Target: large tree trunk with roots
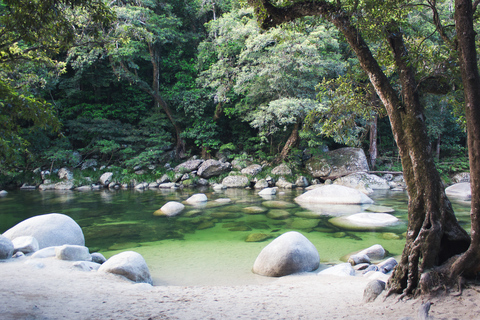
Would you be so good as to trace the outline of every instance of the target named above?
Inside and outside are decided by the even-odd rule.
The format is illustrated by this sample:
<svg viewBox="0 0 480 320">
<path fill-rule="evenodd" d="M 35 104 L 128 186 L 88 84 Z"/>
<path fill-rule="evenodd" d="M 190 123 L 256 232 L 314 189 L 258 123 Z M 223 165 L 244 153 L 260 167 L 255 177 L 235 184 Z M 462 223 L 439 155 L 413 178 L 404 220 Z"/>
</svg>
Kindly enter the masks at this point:
<svg viewBox="0 0 480 320">
<path fill-rule="evenodd" d="M 470 238 L 457 222 L 451 205 L 445 194 L 443 185 L 435 165 L 427 134 L 423 109 L 419 99 L 414 74 L 408 62 L 408 53 L 404 45 L 402 33 L 393 23 L 388 34 L 388 39 L 394 55 L 397 70 L 402 87 L 401 100 L 369 49 L 356 27 L 351 23 L 350 16 L 343 11 L 341 7 L 324 1 L 307 2 L 298 2 L 286 7 L 277 8 L 268 0 L 250 0 L 263 27 L 268 28 L 305 16 L 319 15 L 332 22 L 343 35 L 358 58 L 361 66 L 368 76 L 378 95 L 386 108 L 401 159 L 409 198 L 408 209 L 408 228 L 405 247 L 400 261 L 388 285 L 391 292 L 407 294 L 420 293 L 421 274 L 430 269 L 439 266 L 453 256 L 463 252 L 468 248 Z"/>
</svg>

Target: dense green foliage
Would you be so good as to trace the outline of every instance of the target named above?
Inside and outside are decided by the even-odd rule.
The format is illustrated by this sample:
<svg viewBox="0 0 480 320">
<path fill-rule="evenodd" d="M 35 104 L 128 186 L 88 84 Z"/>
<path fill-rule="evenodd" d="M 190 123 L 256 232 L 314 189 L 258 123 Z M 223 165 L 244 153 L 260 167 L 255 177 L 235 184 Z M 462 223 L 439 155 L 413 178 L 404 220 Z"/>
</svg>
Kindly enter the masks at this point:
<svg viewBox="0 0 480 320">
<path fill-rule="evenodd" d="M 232 158 L 236 155 L 248 155 L 264 160 L 275 160 L 288 141 L 296 142 L 289 148 L 286 161 L 298 161 L 307 150 L 309 155 L 322 146 L 360 146 L 368 150 L 368 135 L 373 119 L 378 118 L 379 169 L 398 169 L 398 160 L 395 145 L 383 108 L 354 57 L 334 27 L 316 18 L 306 18 L 266 31 L 259 30 L 251 9 L 241 6 L 241 1 L 166 1 L 152 0 L 104 2 L 100 0 L 26 1 L 0 0 L 0 120 L 0 172 L 65 165 L 80 166 L 82 161 L 72 161 L 74 152 L 78 152 L 83 160 L 96 158 L 106 165 L 114 164 L 129 170 L 138 166 L 158 165 L 173 160 L 184 146 L 185 155 L 201 154 L 206 158 L 220 152 Z M 411 63 L 417 68 L 429 119 L 429 134 L 440 161 L 452 163 L 451 158 L 465 155 L 465 134 L 463 125 L 461 83 L 453 66 L 453 53 L 428 21 L 430 13 L 426 8 L 415 7 L 414 11 L 402 12 L 407 43 L 415 58 Z M 380 9 L 370 11 L 368 18 L 357 22 L 372 39 L 378 58 L 388 62 L 387 47 L 375 34 L 384 27 Z M 385 70 L 392 81 L 399 77 L 393 71 Z M 452 17 L 445 13 L 440 18 L 447 22 Z"/>
</svg>

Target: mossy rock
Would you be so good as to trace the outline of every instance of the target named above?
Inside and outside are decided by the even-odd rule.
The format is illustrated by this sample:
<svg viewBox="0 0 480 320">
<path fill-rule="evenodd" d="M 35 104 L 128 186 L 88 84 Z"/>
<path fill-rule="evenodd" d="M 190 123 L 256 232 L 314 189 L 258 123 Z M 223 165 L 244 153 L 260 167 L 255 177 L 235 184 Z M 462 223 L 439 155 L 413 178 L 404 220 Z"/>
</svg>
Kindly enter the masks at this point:
<svg viewBox="0 0 480 320">
<path fill-rule="evenodd" d="M 186 213 L 183 214 L 183 217 L 193 217 L 198 216 L 202 214 L 202 210 L 194 209 L 196 210 L 191 210 L 186 212 Z"/>
<path fill-rule="evenodd" d="M 271 201 L 266 201 L 262 202 L 262 204 L 264 207 L 277 209 L 281 209 L 294 208 L 298 206 L 290 202 L 277 200 L 269 200 Z"/>
<path fill-rule="evenodd" d="M 303 218 L 312 219 L 318 219 L 322 217 L 314 212 L 310 211 L 298 211 L 294 213 L 295 216 Z"/>
<path fill-rule="evenodd" d="M 259 233 L 251 233 L 253 234 L 249 234 L 245 240 L 247 242 L 261 242 L 270 239 L 274 237 L 275 236 L 271 234 Z"/>
<path fill-rule="evenodd" d="M 230 223 L 226 223 L 222 224 L 222 228 L 234 228 L 238 227 L 245 226 L 245 223 L 243 222 L 228 222 Z"/>
<path fill-rule="evenodd" d="M 268 229 L 271 227 L 267 224 L 262 222 L 249 222 L 248 225 L 249 226 L 254 229 Z"/>
<path fill-rule="evenodd" d="M 336 231 L 334 230 L 329 228 L 323 227 L 317 227 L 313 229 L 315 230 L 313 231 L 324 233 L 333 233 Z"/>
<path fill-rule="evenodd" d="M 267 213 L 267 217 L 277 220 L 282 220 L 286 219 L 290 217 L 290 213 L 288 211 L 279 209 L 272 209 Z"/>
<path fill-rule="evenodd" d="M 348 235 L 344 232 L 336 232 L 332 234 L 332 237 L 337 238 L 344 238 Z"/>
<path fill-rule="evenodd" d="M 379 235 L 381 239 L 388 240 L 399 240 L 403 237 L 395 233 L 391 232 L 384 232 L 386 233 L 382 233 Z"/>
<path fill-rule="evenodd" d="M 257 214 L 263 214 L 267 212 L 268 210 L 267 208 L 258 206 L 250 206 L 248 207 L 244 207 L 242 210 L 244 213 L 252 215 Z"/>
<path fill-rule="evenodd" d="M 237 218 L 241 216 L 241 214 L 237 212 L 214 212 L 210 214 L 211 217 L 221 219 L 233 219 Z"/>
<path fill-rule="evenodd" d="M 395 209 L 390 207 L 385 206 L 373 205 L 369 205 L 365 210 L 365 211 L 379 213 L 390 213 L 395 211 Z"/>
<path fill-rule="evenodd" d="M 207 221 L 203 222 L 197 226 L 197 230 L 205 230 L 203 229 L 213 228 L 215 225 L 216 224 L 212 221 Z"/>
<path fill-rule="evenodd" d="M 312 229 L 316 227 L 318 225 L 319 221 L 314 219 L 294 219 L 289 225 L 290 228 L 295 229 Z"/>
<path fill-rule="evenodd" d="M 229 231 L 249 231 L 253 230 L 249 227 L 245 225 L 244 226 L 240 226 L 234 227 L 229 229 Z"/>
</svg>

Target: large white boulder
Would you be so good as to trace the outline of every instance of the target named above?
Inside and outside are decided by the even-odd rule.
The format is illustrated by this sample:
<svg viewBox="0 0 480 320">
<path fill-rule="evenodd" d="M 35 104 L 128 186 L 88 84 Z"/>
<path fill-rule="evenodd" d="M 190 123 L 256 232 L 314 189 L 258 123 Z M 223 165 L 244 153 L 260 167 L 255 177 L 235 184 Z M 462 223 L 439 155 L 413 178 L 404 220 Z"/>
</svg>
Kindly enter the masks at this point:
<svg viewBox="0 0 480 320">
<path fill-rule="evenodd" d="M 308 272 L 316 270 L 319 266 L 320 258 L 316 248 L 306 237 L 299 233 L 294 231 L 290 231 L 281 235 L 275 239 L 262 250 L 254 262 L 253 272 L 260 275 L 274 277 L 278 277 L 300 272 Z"/>
<path fill-rule="evenodd" d="M 11 240 L 23 236 L 31 236 L 37 239 L 40 249 L 52 246 L 60 246 L 66 244 L 79 245 L 84 246 L 85 244 L 84 236 L 81 227 L 71 218 L 63 214 L 55 213 L 51 213 L 32 217 L 23 221 L 6 231 L 3 235 Z"/>
<path fill-rule="evenodd" d="M 250 182 L 250 181 L 246 176 L 240 175 L 236 175 L 232 176 L 228 176 L 223 179 L 221 184 L 226 187 L 229 188 L 243 188 L 249 186 Z"/>
<path fill-rule="evenodd" d="M 471 187 L 469 182 L 460 182 L 462 183 L 457 183 L 453 185 L 446 188 L 445 191 L 448 197 L 457 198 L 457 199 L 466 200 L 471 200 Z"/>
<path fill-rule="evenodd" d="M 174 201 L 169 201 L 158 210 L 154 212 L 154 215 L 161 216 L 174 216 L 179 214 L 185 207 L 182 203 Z"/>
<path fill-rule="evenodd" d="M 339 185 L 326 185 L 310 190 L 295 198 L 295 201 L 301 205 L 302 203 L 325 204 L 370 204 L 374 202 L 373 200 L 363 193 L 356 189 L 351 188 Z"/>
<path fill-rule="evenodd" d="M 351 215 L 336 217 L 329 219 L 329 222 L 334 225 L 343 229 L 355 231 L 363 231 L 376 230 L 378 229 L 396 225 L 399 221 L 399 219 L 392 215 L 387 213 L 380 213 L 362 212 Z"/>
<path fill-rule="evenodd" d="M 117 254 L 111 257 L 105 262 L 101 266 L 98 270 L 99 272 L 103 272 L 115 274 L 126 277 L 128 279 L 138 283 L 142 282 L 152 284 L 152 281 L 149 269 L 143 257 L 139 253 L 132 251 L 128 251 Z"/>
<path fill-rule="evenodd" d="M 102 174 L 99 180 L 100 184 L 104 186 L 108 186 L 112 181 L 113 173 L 111 172 L 106 172 Z"/>
<path fill-rule="evenodd" d="M 208 199 L 206 195 L 202 193 L 198 193 L 191 196 L 186 200 L 185 201 L 186 203 L 194 205 L 204 203 L 208 201 Z"/>
</svg>

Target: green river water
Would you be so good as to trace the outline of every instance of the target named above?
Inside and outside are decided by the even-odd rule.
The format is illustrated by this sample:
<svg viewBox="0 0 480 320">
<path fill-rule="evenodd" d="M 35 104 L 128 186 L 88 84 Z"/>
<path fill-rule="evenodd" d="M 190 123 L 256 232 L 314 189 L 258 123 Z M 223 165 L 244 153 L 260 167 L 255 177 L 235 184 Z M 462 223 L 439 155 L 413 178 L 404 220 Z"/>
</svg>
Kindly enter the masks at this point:
<svg viewBox="0 0 480 320">
<path fill-rule="evenodd" d="M 255 190 L 231 189 L 217 192 L 210 189 L 200 190 L 167 190 L 157 189 L 141 191 L 130 190 L 78 192 L 74 191 L 10 191 L 6 197 L 0 198 L 0 232 L 4 232 L 17 223 L 32 216 L 49 213 L 61 213 L 71 216 L 83 229 L 87 246 L 91 252 L 97 251 L 109 257 L 121 251 L 132 250 L 141 253 L 147 262 L 155 285 L 232 285 L 264 283 L 274 280 L 251 273 L 251 269 L 258 254 L 273 238 L 285 232 L 293 230 L 301 232 L 316 246 L 320 255 L 322 267 L 341 262 L 343 256 L 379 243 L 393 256 L 401 255 L 405 241 L 407 200 L 406 192 L 378 191 L 370 195 L 377 205 L 387 206 L 396 209 L 393 213 L 402 222 L 397 226 L 375 232 L 353 232 L 332 226 L 327 220 L 332 217 L 324 214 L 311 219 L 311 211 L 301 207 L 292 200 L 304 190 L 285 190 L 269 199 L 261 198 Z M 205 193 L 209 200 L 205 206 L 188 206 L 179 216 L 170 218 L 156 216 L 152 213 L 169 201 L 183 201 L 193 194 L 200 192 Z M 469 216 L 470 202 L 452 201 L 458 219 L 467 231 L 470 227 Z M 253 233 L 263 233 L 271 238 L 261 242 L 245 242 L 246 238 Z M 265 214 L 246 214 L 244 208 L 252 206 L 264 208 Z M 268 213 L 280 213 L 287 217 L 272 220 Z M 229 203 L 218 202 L 214 200 L 229 198 Z"/>
</svg>

